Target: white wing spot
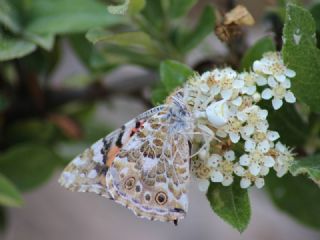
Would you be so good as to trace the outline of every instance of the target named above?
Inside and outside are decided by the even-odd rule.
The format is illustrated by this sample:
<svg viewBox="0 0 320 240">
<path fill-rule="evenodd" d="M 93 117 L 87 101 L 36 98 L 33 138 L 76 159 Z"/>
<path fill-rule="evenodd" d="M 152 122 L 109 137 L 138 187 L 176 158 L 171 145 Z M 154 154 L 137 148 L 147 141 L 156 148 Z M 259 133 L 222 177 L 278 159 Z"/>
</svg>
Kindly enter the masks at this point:
<svg viewBox="0 0 320 240">
<path fill-rule="evenodd" d="M 104 145 L 103 146 L 103 142 L 101 139 L 98 141 L 94 144 L 93 144 L 91 148 L 93 152 L 93 156 L 92 160 L 98 163 L 103 164 L 103 157 L 101 153 L 101 149 L 103 149 Z"/>
<path fill-rule="evenodd" d="M 73 166 L 74 165 L 77 167 L 79 167 L 85 164 L 87 162 L 84 160 L 80 160 L 82 159 L 78 156 L 73 162 Z"/>
<path fill-rule="evenodd" d="M 93 179 L 97 177 L 97 173 L 96 170 L 92 169 L 88 174 L 87 178 L 88 176 L 88 178 Z"/>
<path fill-rule="evenodd" d="M 75 174 L 68 172 L 63 172 L 62 176 L 65 182 L 65 186 L 68 187 L 74 182 L 76 178 Z"/>
</svg>

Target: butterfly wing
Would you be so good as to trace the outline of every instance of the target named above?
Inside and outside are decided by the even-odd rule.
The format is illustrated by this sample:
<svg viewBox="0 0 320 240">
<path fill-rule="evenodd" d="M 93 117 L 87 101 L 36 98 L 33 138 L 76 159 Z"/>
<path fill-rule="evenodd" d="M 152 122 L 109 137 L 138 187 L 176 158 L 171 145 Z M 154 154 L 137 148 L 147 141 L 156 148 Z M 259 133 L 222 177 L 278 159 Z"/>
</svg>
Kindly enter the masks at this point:
<svg viewBox="0 0 320 240">
<path fill-rule="evenodd" d="M 119 129 L 116 130 L 105 137 L 99 140 L 68 164 L 68 165 L 64 170 L 59 179 L 59 183 L 66 188 L 72 191 L 85 192 L 93 192 L 109 198 L 110 196 L 107 189 L 105 179 L 110 166 L 122 147 L 124 145 L 136 134 L 138 130 L 148 118 L 160 111 L 164 106 L 159 106 L 149 110 L 128 122 Z"/>
<path fill-rule="evenodd" d="M 176 221 L 185 217 L 188 206 L 188 201 L 186 193 L 186 188 L 189 181 L 189 156 L 190 158 L 188 138 L 182 133 L 174 130 L 170 127 L 172 119 L 167 119 L 166 110 L 159 112 L 148 119 L 139 130 L 120 151 L 114 160 L 106 176 L 107 188 L 114 200 L 130 209 L 138 216 L 152 220 L 169 221 Z"/>
</svg>

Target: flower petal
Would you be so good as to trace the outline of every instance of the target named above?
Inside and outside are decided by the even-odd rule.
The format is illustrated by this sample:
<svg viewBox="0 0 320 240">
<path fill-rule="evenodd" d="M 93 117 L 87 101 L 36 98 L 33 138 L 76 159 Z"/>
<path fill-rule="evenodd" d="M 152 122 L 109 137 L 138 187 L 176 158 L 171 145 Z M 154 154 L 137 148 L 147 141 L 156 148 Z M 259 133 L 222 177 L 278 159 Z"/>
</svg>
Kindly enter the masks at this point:
<svg viewBox="0 0 320 240">
<path fill-rule="evenodd" d="M 246 87 L 246 89 L 245 93 L 249 95 L 253 95 L 256 91 L 256 86 L 253 85 L 253 86 Z"/>
<path fill-rule="evenodd" d="M 221 91 L 221 95 L 224 100 L 229 100 L 231 97 L 233 93 L 233 90 L 231 89 L 225 89 Z"/>
<path fill-rule="evenodd" d="M 211 178 L 212 182 L 222 182 L 224 178 L 221 172 L 217 171 L 213 172 L 213 173 Z"/>
<path fill-rule="evenodd" d="M 291 81 L 288 79 L 285 80 L 285 81 L 281 83 L 281 87 L 282 86 L 287 89 L 291 87 Z"/>
<path fill-rule="evenodd" d="M 283 104 L 283 101 L 280 99 L 276 98 L 275 97 L 272 101 L 273 108 L 276 110 L 280 109 Z"/>
<path fill-rule="evenodd" d="M 296 72 L 292 70 L 287 68 L 285 72 L 286 76 L 290 78 L 294 78 L 296 76 Z"/>
<path fill-rule="evenodd" d="M 233 177 L 231 176 L 227 176 L 227 178 L 226 176 L 222 182 L 222 185 L 225 186 L 230 186 L 233 182 Z"/>
<path fill-rule="evenodd" d="M 201 192 L 207 192 L 210 182 L 208 180 L 204 179 L 200 179 L 199 181 L 198 179 L 198 187 Z"/>
<path fill-rule="evenodd" d="M 238 176 L 243 176 L 245 172 L 244 168 L 241 166 L 236 166 L 234 170 L 234 173 Z"/>
<path fill-rule="evenodd" d="M 269 141 L 267 140 L 263 140 L 262 142 L 258 143 L 257 148 L 257 149 L 263 153 L 267 153 L 269 151 L 270 147 Z"/>
<path fill-rule="evenodd" d="M 231 142 L 236 143 L 240 140 L 240 135 L 238 133 L 234 133 L 232 132 L 230 133 L 229 134 L 229 135 Z"/>
<path fill-rule="evenodd" d="M 251 181 L 247 178 L 242 178 L 240 182 L 240 187 L 244 189 L 250 187 L 251 183 Z"/>
<path fill-rule="evenodd" d="M 285 95 L 285 99 L 288 103 L 292 103 L 296 102 L 296 99 L 294 95 L 291 91 L 288 91 Z"/>
<path fill-rule="evenodd" d="M 235 155 L 234 151 L 230 150 L 228 152 L 227 150 L 224 154 L 224 158 L 229 161 L 231 161 L 235 160 Z"/>
<path fill-rule="evenodd" d="M 263 178 L 257 178 L 255 181 L 255 186 L 259 189 L 260 189 L 264 186 L 265 182 Z"/>
<path fill-rule="evenodd" d="M 278 75 L 274 75 L 275 79 L 280 82 L 282 82 L 286 80 L 286 76 L 283 74 L 276 74 Z"/>
<path fill-rule="evenodd" d="M 267 88 L 265 89 L 264 89 L 261 95 L 262 99 L 268 100 L 272 98 L 273 94 L 272 90 L 268 88 Z"/>
<path fill-rule="evenodd" d="M 246 125 L 248 126 L 243 127 L 241 132 L 243 132 L 241 133 L 245 136 L 243 137 L 249 137 L 253 134 L 255 129 L 254 126 L 250 125 Z"/>
<path fill-rule="evenodd" d="M 245 151 L 250 152 L 252 152 L 256 147 L 256 143 L 251 139 L 249 139 L 245 141 Z"/>
<path fill-rule="evenodd" d="M 280 138 L 280 136 L 278 132 L 274 131 L 269 131 L 268 130 L 267 135 L 268 140 L 273 141 L 278 140 L 276 139 Z"/>
<path fill-rule="evenodd" d="M 258 78 L 257 76 L 256 82 L 258 86 L 263 86 L 267 84 L 267 79 L 261 76 L 259 76 Z"/>
<path fill-rule="evenodd" d="M 240 164 L 240 165 L 245 166 L 249 166 L 250 162 L 250 159 L 248 154 L 245 154 L 241 156 L 239 160 Z"/>
<path fill-rule="evenodd" d="M 270 156 L 266 156 L 264 160 L 264 165 L 265 167 L 269 167 L 269 168 L 274 166 L 275 162 L 274 159 Z"/>
<path fill-rule="evenodd" d="M 239 107 L 242 103 L 242 99 L 240 96 L 238 97 L 232 101 L 233 104 Z"/>
<path fill-rule="evenodd" d="M 241 80 L 237 79 L 239 80 L 234 80 L 232 86 L 237 89 L 239 89 L 243 87 L 244 86 L 244 82 L 245 81 Z"/>
<path fill-rule="evenodd" d="M 268 85 L 273 88 L 274 88 L 278 86 L 278 84 L 275 80 L 274 77 L 269 76 L 268 79 Z"/>
<path fill-rule="evenodd" d="M 256 164 L 257 163 L 253 163 L 249 166 L 249 170 L 252 175 L 257 176 L 259 173 L 261 169 L 260 165 Z"/>
</svg>

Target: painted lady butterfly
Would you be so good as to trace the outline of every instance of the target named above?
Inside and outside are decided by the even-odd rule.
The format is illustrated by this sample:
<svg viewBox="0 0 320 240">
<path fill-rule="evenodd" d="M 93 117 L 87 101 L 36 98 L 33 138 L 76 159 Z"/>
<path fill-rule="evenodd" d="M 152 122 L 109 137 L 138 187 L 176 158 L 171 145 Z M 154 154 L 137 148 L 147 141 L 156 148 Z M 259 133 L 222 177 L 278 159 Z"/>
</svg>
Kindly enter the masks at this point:
<svg viewBox="0 0 320 240">
<path fill-rule="evenodd" d="M 182 90 L 178 90 L 167 99 L 165 104 L 154 108 L 140 115 L 113 132 L 98 141 L 73 160 L 64 170 L 59 180 L 61 185 L 73 191 L 84 192 L 92 192 L 110 198 L 133 211 L 137 216 L 151 220 L 172 221 L 176 224 L 178 220 L 183 219 L 188 209 L 187 186 L 190 178 L 189 171 L 192 135 L 188 134 L 193 131 L 194 125 L 192 115 L 184 103 Z"/>
</svg>

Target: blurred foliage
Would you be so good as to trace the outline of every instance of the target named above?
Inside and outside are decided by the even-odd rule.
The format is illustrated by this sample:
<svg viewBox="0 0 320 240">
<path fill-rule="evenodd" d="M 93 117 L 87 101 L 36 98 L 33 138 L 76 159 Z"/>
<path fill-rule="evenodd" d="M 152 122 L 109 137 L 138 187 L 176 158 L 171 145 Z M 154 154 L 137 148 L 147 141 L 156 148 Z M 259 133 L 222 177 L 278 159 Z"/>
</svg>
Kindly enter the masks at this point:
<svg viewBox="0 0 320 240">
<path fill-rule="evenodd" d="M 283 211 L 284 211 L 293 217 L 298 221 L 302 223 L 312 227 L 318 229 L 320 228 L 320 219 L 319 215 L 320 207 L 319 202 L 320 198 L 320 194 L 319 187 L 303 176 L 293 177 L 288 174 L 280 179 L 273 174 L 269 174 L 267 178 L 267 189 L 270 195 L 272 200 L 277 207 Z"/>
<path fill-rule="evenodd" d="M 268 183 L 268 190 L 275 204 L 302 223 L 320 229 L 320 219 L 318 207 L 320 200 L 320 192 L 317 186 L 307 179 L 308 177 L 319 184 L 319 140 L 320 134 L 319 117 L 319 97 L 320 87 L 318 79 L 320 66 L 319 42 L 320 30 L 320 3 L 314 4 L 308 10 L 293 4 L 293 1 L 278 1 L 266 19 L 271 25 L 275 37 L 263 37 L 249 47 L 244 43 L 246 39 L 245 31 L 238 29 L 242 34 L 239 38 L 224 43 L 229 50 L 225 57 L 201 52 L 201 48 L 210 49 L 202 44 L 204 39 L 214 35 L 215 26 L 219 23 L 217 16 L 230 9 L 229 1 L 225 1 L 226 9 L 217 9 L 210 5 L 200 8 L 199 0 L 125 0 L 117 5 L 110 5 L 110 1 L 88 0 L 0 0 L 0 184 L 0 230 L 5 224 L 5 206 L 18 207 L 23 203 L 21 192 L 32 190 L 47 181 L 56 169 L 63 166 L 86 147 L 113 129 L 97 117 L 97 107 L 101 104 L 105 106 L 111 96 L 127 94 L 145 102 L 148 106 L 162 103 L 167 96 L 194 74 L 203 70 L 227 64 L 239 69 L 249 71 L 253 62 L 262 56 L 264 52 L 282 49 L 286 64 L 298 73 L 293 82 L 293 91 L 300 101 L 296 106 L 289 106 L 269 115 L 271 128 L 280 132 L 283 142 L 296 147 L 297 159 L 291 169 L 292 175 L 305 174 L 297 177 L 287 176 L 281 179 L 270 176 Z M 250 221 L 250 204 L 247 191 L 240 189 L 238 184 L 227 187 L 211 183 L 207 196 L 213 210 L 223 219 L 242 233 Z M 128 64 L 138 66 L 154 74 L 159 80 L 152 89 L 147 87 L 133 92 L 117 92 L 104 85 L 102 79 L 118 67 Z M 87 70 L 87 74 L 70 77 L 63 82 L 61 88 L 54 88 L 50 81 L 56 68 L 60 64 L 65 53 L 65 45 L 72 49 L 79 60 Z M 196 48 L 205 56 L 192 66 L 188 66 L 187 61 Z M 144 97 L 145 90 L 151 91 L 151 100 Z"/>
<path fill-rule="evenodd" d="M 0 175 L 0 203 L 1 205 L 14 207 L 19 206 L 22 204 L 22 198 L 20 194 L 13 184 L 5 177 L 2 175 Z"/>
</svg>

